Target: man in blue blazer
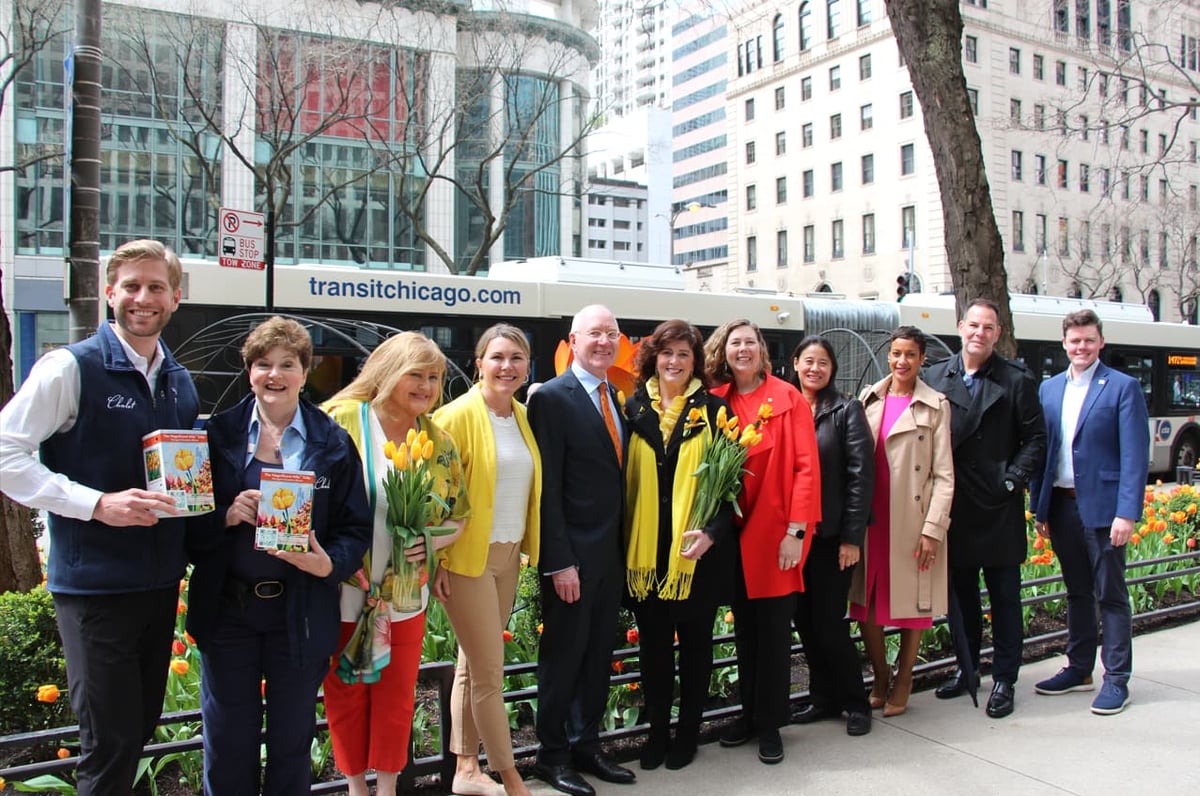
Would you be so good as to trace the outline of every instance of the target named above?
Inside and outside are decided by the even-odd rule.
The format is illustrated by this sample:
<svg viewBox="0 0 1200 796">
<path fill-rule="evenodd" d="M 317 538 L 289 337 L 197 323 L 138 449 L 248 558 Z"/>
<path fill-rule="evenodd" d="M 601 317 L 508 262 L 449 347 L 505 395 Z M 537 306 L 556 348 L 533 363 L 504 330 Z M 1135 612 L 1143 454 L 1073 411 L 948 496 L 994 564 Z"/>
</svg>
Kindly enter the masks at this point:
<svg viewBox="0 0 1200 796">
<path fill-rule="evenodd" d="M 624 428 L 617 393 L 607 381 L 607 371 L 615 360 L 621 340 L 616 318 L 607 308 L 595 305 L 583 308 L 573 319 L 569 341 L 575 357 L 568 371 L 544 384 L 530 399 L 528 417 L 542 457 L 541 544 L 539 565 L 544 630 L 539 643 L 537 732 L 540 745 L 535 772 L 557 790 L 576 796 L 592 796 L 595 790 L 578 772 L 585 771 L 611 783 L 632 783 L 636 775 L 605 754 L 599 744 L 599 728 L 608 697 L 612 652 L 625 577 L 622 550 Z"/>
<path fill-rule="evenodd" d="M 1068 667 L 1034 687 L 1038 694 L 1057 695 L 1094 689 L 1092 677 L 1098 643 L 1096 608 L 1098 601 L 1103 635 L 1101 658 L 1105 671 L 1103 687 L 1092 703 L 1091 712 L 1101 715 L 1119 714 L 1130 702 L 1128 683 L 1132 667 L 1131 611 L 1125 579 L 1125 547 L 1142 512 L 1149 461 L 1149 432 L 1147 408 L 1139 382 L 1100 363 L 1099 354 L 1104 345 L 1101 321 L 1092 310 L 1082 310 L 1068 314 L 1063 320 L 1063 346 L 1071 362 L 1068 370 L 1042 383 L 1040 391 L 1047 427 L 1047 455 L 1044 471 L 1031 482 L 1030 493 L 1039 535 L 1050 539 L 1061 565 L 1068 596 Z"/>
</svg>

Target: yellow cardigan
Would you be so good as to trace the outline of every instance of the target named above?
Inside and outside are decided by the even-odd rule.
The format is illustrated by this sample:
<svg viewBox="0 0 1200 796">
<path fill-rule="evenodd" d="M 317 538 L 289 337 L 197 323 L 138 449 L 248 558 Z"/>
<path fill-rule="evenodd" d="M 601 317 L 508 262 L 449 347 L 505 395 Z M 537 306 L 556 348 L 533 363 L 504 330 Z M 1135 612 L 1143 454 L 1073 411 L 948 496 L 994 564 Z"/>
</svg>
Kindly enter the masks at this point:
<svg viewBox="0 0 1200 796">
<path fill-rule="evenodd" d="M 479 577 L 485 569 L 490 543 L 495 497 L 496 449 L 487 408 L 480 385 L 475 385 L 469 392 L 434 412 L 434 421 L 454 438 L 464 464 L 468 494 L 472 512 L 459 539 L 441 551 L 443 565 L 450 571 L 463 576 Z M 513 412 L 521 434 L 533 458 L 533 477 L 526 519 L 527 525 L 521 548 L 529 557 L 531 567 L 538 564 L 540 545 L 540 505 L 542 486 L 542 467 L 539 451 L 527 419 L 527 407 L 513 400 Z"/>
</svg>

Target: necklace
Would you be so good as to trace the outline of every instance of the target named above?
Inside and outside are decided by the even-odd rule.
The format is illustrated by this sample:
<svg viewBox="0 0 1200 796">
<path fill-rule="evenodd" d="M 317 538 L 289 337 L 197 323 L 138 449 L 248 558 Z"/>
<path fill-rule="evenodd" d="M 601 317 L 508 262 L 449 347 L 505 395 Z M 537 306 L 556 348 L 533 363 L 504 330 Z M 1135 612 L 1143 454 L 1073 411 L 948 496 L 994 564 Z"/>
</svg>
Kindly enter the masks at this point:
<svg viewBox="0 0 1200 796">
<path fill-rule="evenodd" d="M 893 396 L 904 397 L 910 396 L 913 394 L 913 390 L 903 391 L 898 391 L 889 387 L 888 394 Z"/>
<path fill-rule="evenodd" d="M 283 460 L 281 447 L 282 441 L 282 437 L 286 428 L 280 429 L 269 424 L 260 412 L 258 416 L 260 427 L 260 442 L 265 439 L 270 445 L 272 449 L 274 461 L 281 464 Z"/>
</svg>

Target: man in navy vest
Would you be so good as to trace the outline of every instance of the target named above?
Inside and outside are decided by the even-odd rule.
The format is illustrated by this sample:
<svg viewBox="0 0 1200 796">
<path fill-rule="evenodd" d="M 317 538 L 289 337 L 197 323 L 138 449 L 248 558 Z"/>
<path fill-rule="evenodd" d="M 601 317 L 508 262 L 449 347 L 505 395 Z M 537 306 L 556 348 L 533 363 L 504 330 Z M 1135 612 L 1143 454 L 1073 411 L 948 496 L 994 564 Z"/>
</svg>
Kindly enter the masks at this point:
<svg viewBox="0 0 1200 796">
<path fill-rule="evenodd" d="M 140 438 L 157 428 L 192 428 L 199 402 L 193 381 L 158 338 L 180 302 L 181 265 L 175 254 L 156 241 L 138 239 L 115 250 L 108 264 L 105 293 L 116 324 L 102 323 L 96 336 L 42 356 L 12 400 L 0 412 L 0 481 L 9 498 L 49 513 L 50 545 L 48 577 L 66 657 L 71 705 L 79 719 L 81 754 L 77 772 L 78 794 L 129 794 L 143 745 L 152 735 L 163 705 L 180 583 L 186 564 L 184 518 L 158 516 L 178 513 L 170 496 L 146 491 Z"/>
</svg>

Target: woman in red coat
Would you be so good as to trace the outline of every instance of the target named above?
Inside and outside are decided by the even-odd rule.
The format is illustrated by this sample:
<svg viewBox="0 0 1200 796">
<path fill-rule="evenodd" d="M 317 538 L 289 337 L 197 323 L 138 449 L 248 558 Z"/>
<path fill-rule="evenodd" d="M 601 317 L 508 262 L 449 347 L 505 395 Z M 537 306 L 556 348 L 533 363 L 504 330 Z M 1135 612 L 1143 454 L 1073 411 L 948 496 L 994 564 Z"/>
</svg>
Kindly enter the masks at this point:
<svg viewBox="0 0 1200 796">
<path fill-rule="evenodd" d="M 718 328 L 705 344 L 706 370 L 715 386 L 710 392 L 727 400 L 742 425 L 761 419 L 762 442 L 750 449 L 739 505 L 741 510 L 737 573 L 733 606 L 743 716 L 719 739 L 723 746 L 739 746 L 757 734 L 760 761 L 777 764 L 784 758 L 779 728 L 789 721 L 791 621 L 796 593 L 803 590 L 802 568 L 811 540 L 806 534 L 820 519 L 820 484 L 818 450 L 811 411 L 798 389 L 772 375 L 766 345 L 758 326 L 741 318 Z"/>
</svg>

